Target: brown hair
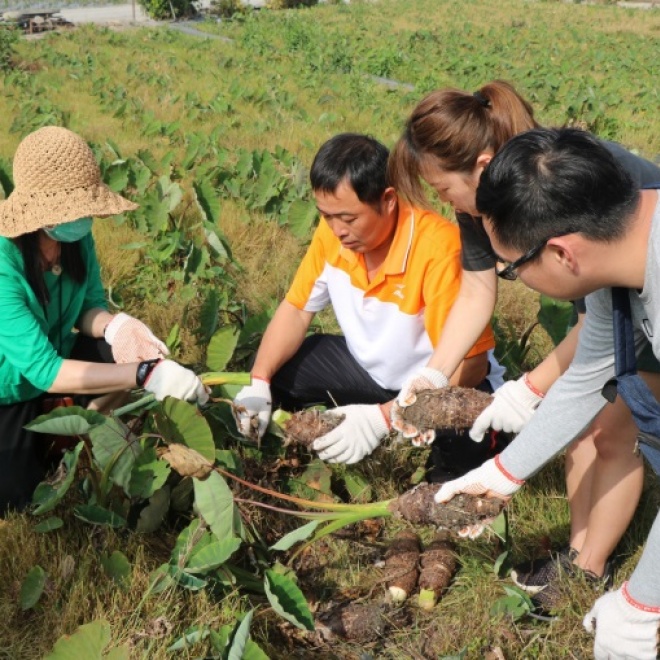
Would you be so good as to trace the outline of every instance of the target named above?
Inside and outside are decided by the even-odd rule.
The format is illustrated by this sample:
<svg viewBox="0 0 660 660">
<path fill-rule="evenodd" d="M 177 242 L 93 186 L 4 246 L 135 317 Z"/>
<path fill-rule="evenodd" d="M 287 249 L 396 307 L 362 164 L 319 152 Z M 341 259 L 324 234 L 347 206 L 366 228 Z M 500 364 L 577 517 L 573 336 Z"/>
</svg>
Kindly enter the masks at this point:
<svg viewBox="0 0 660 660">
<path fill-rule="evenodd" d="M 493 81 L 483 86 L 474 94 L 451 88 L 431 92 L 417 105 L 406 122 L 404 132 L 392 151 L 388 164 L 388 178 L 399 194 L 416 204 L 429 205 L 420 178 L 420 169 L 424 156 L 434 156 L 445 170 L 459 172 L 471 172 L 474 168 L 479 154 L 490 151 L 494 154 L 511 138 L 518 133 L 538 127 L 531 105 L 519 95 L 512 85 L 504 81 Z"/>
</svg>

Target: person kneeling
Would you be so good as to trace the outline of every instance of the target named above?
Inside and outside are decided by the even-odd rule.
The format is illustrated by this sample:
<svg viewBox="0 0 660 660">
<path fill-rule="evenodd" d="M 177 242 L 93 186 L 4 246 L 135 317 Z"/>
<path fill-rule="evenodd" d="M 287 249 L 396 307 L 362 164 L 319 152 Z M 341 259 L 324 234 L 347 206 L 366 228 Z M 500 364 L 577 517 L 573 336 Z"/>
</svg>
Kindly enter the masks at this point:
<svg viewBox="0 0 660 660">
<path fill-rule="evenodd" d="M 249 438 L 254 428 L 259 438 L 266 432 L 273 405 L 292 411 L 317 404 L 332 407 L 345 418 L 337 428 L 316 440 L 313 446 L 321 459 L 338 463 L 355 463 L 373 452 L 390 430 L 390 406 L 406 378 L 424 367 L 431 355 L 460 286 L 460 241 L 457 227 L 435 213 L 408 205 L 387 182 L 388 149 L 370 136 L 348 133 L 333 137 L 317 151 L 309 176 L 321 219 L 286 297 L 280 304 L 262 339 L 252 370 L 252 383 L 236 395 L 240 431 Z M 487 328 L 453 377 L 452 384 L 492 390 L 501 384 L 503 370 L 492 357 L 494 341 L 491 329 Z M 314 315 L 331 304 L 343 336 L 320 334 L 306 336 Z M 473 460 L 463 461 L 457 474 L 465 473 L 492 455 L 489 443 L 475 444 L 465 435 L 461 444 L 454 442 L 456 455 L 464 456 L 464 447 L 473 450 Z"/>
</svg>

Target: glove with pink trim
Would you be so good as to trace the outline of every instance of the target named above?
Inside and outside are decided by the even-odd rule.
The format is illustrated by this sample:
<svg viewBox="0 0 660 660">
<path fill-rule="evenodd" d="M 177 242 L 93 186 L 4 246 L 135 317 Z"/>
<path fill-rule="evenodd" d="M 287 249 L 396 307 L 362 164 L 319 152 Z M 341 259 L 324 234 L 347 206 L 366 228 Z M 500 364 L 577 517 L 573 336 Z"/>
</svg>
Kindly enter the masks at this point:
<svg viewBox="0 0 660 660">
<path fill-rule="evenodd" d="M 239 431 L 246 437 L 257 441 L 262 438 L 266 431 L 270 420 L 272 409 L 272 396 L 269 382 L 265 379 L 253 376 L 250 385 L 244 387 L 239 391 L 234 400 L 235 414 Z"/>
<path fill-rule="evenodd" d="M 531 388 L 526 375 L 514 381 L 508 381 L 494 393 L 492 403 L 482 411 L 475 421 L 470 431 L 470 438 L 476 442 L 481 442 L 489 428 L 517 434 L 531 418 L 543 398 L 539 393 Z"/>
<path fill-rule="evenodd" d="M 434 497 L 435 501 L 440 504 L 446 503 L 459 493 L 466 493 L 471 495 L 508 500 L 525 482 L 516 478 L 505 470 L 501 464 L 498 456 L 487 461 L 477 468 L 456 479 L 443 484 Z M 489 521 L 465 528 L 459 532 L 459 536 L 474 538 L 480 536 Z"/>
<path fill-rule="evenodd" d="M 645 606 L 632 598 L 628 591 L 627 581 L 619 590 L 608 593 L 599 598 L 584 619 L 583 624 L 588 633 L 595 633 L 594 656 L 596 660 L 654 659 L 659 657 L 658 637 L 660 622 L 660 607 Z"/>
<path fill-rule="evenodd" d="M 325 435 L 316 439 L 312 446 L 322 460 L 334 463 L 341 463 L 350 464 L 355 463 L 374 451 L 389 431 L 389 423 L 379 404 L 358 404 L 338 407 L 329 412 L 344 416 L 344 420 L 334 429 Z"/>
</svg>

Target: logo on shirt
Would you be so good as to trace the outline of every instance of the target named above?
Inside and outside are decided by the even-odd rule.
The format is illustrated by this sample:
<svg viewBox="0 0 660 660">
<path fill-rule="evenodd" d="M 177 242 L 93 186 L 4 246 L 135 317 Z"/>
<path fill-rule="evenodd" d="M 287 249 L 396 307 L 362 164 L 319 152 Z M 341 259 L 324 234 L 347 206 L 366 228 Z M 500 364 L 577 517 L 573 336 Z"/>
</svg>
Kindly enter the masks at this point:
<svg viewBox="0 0 660 660">
<path fill-rule="evenodd" d="M 405 286 L 405 284 L 399 284 L 395 285 L 395 290 L 392 295 L 401 299 L 404 299 L 404 295 L 403 290 Z"/>
</svg>

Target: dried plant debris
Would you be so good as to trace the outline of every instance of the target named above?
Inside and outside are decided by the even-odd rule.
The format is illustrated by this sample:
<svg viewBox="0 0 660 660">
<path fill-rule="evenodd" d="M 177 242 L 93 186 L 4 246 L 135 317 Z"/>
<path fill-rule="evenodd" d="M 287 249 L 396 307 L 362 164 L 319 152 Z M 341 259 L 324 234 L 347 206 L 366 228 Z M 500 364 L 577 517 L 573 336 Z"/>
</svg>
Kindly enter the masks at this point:
<svg viewBox="0 0 660 660">
<path fill-rule="evenodd" d="M 504 501 L 497 499 L 490 499 L 464 494 L 457 495 L 445 504 L 439 504 L 434 501 L 434 496 L 439 488 L 437 484 L 422 483 L 415 488 L 405 493 L 390 503 L 389 508 L 393 516 L 402 518 L 413 524 L 425 524 L 447 529 L 455 533 L 467 527 L 491 520 L 497 516 L 505 505 Z"/>
<path fill-rule="evenodd" d="M 404 530 L 398 533 L 390 545 L 385 555 L 385 578 L 388 582 L 388 591 L 393 604 L 402 604 L 415 589 L 419 573 L 420 543 L 417 534 L 410 530 Z"/>
<path fill-rule="evenodd" d="M 347 603 L 336 607 L 318 617 L 316 629 L 322 640 L 326 642 L 331 642 L 335 636 L 339 637 L 345 640 L 363 643 L 375 641 L 385 633 L 387 623 L 384 614 L 384 609 L 381 605 L 370 603 Z"/>
<path fill-rule="evenodd" d="M 457 569 L 457 563 L 454 546 L 450 539 L 450 534 L 446 529 L 436 535 L 432 541 L 424 550 L 420 558 L 421 569 L 418 583 L 420 591 L 419 600 L 419 606 L 424 609 L 429 610 L 435 606 L 443 591 L 447 589 Z"/>
<path fill-rule="evenodd" d="M 170 443 L 167 447 L 159 449 L 159 456 L 168 462 L 173 469 L 179 474 L 184 477 L 188 476 L 203 479 L 213 470 L 213 464 L 195 450 L 178 443 Z"/>
<path fill-rule="evenodd" d="M 299 444 L 309 448 L 317 438 L 322 436 L 333 430 L 344 420 L 345 416 L 341 414 L 336 414 L 331 411 L 305 410 L 293 414 L 290 419 L 283 423 L 283 427 L 285 435 L 285 446 L 292 444 Z"/>
<path fill-rule="evenodd" d="M 420 430 L 435 429 L 440 431 L 471 428 L 478 415 L 493 401 L 491 395 L 472 388 L 454 387 L 424 390 L 417 393 L 416 402 L 409 406 L 399 409 L 404 421 Z"/>
</svg>

